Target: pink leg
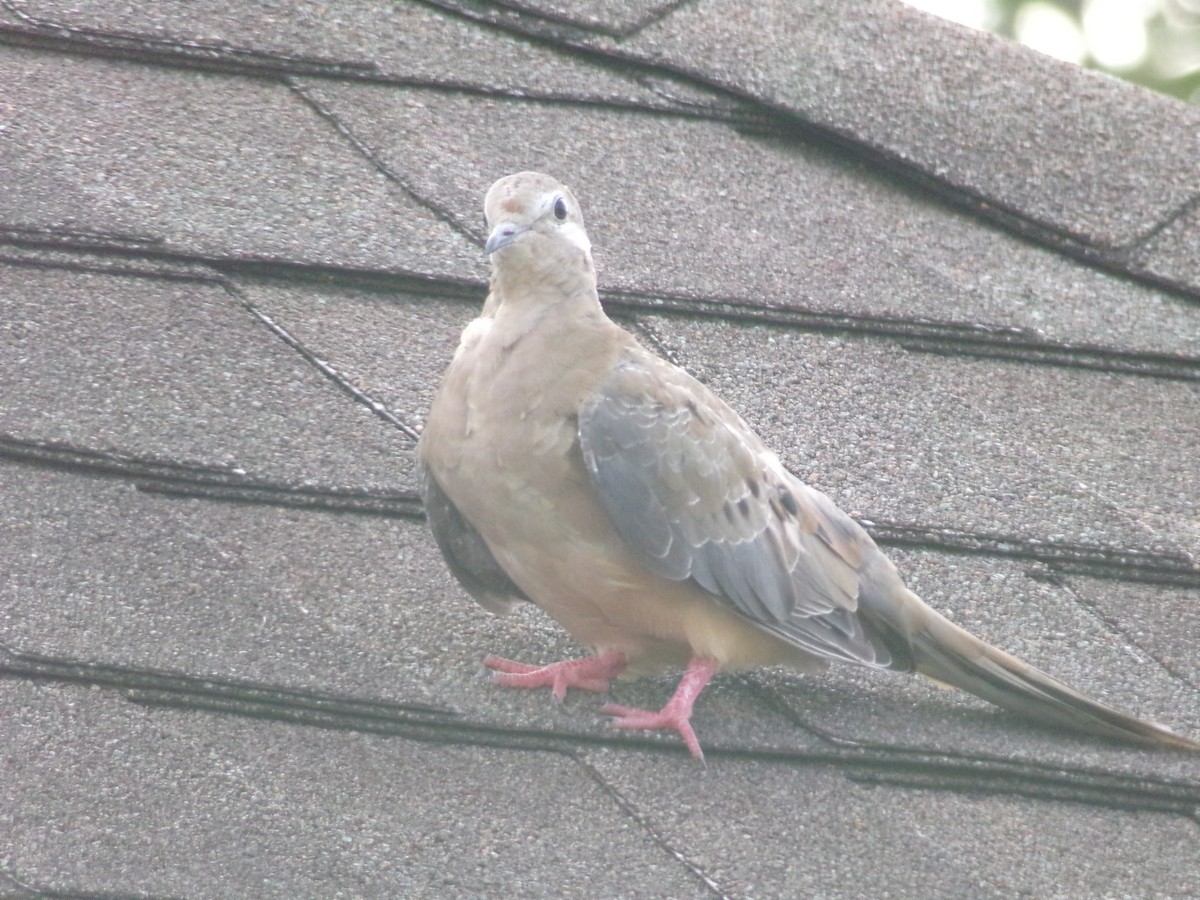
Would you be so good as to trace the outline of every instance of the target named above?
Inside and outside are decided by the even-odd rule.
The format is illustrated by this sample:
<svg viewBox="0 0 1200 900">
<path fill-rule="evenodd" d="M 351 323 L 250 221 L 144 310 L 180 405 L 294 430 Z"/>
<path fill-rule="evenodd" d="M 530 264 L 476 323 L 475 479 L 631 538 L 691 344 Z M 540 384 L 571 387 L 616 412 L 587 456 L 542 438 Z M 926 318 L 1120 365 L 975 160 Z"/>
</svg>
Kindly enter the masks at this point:
<svg viewBox="0 0 1200 900">
<path fill-rule="evenodd" d="M 716 660 L 704 657 L 693 657 L 674 694 L 668 703 L 657 712 L 609 704 L 600 709 L 602 713 L 616 717 L 611 726 L 625 729 L 670 729 L 678 732 L 694 758 L 703 761 L 703 752 L 690 724 L 690 719 L 694 702 L 718 669 Z"/>
<path fill-rule="evenodd" d="M 497 684 L 511 687 L 530 688 L 550 686 L 556 699 L 562 701 L 569 687 L 601 693 L 609 690 L 609 682 L 620 674 L 627 666 L 626 657 L 621 652 L 611 651 L 598 656 L 558 662 L 541 667 L 534 666 L 490 655 L 483 658 L 483 665 L 493 670 L 492 681 Z"/>
</svg>

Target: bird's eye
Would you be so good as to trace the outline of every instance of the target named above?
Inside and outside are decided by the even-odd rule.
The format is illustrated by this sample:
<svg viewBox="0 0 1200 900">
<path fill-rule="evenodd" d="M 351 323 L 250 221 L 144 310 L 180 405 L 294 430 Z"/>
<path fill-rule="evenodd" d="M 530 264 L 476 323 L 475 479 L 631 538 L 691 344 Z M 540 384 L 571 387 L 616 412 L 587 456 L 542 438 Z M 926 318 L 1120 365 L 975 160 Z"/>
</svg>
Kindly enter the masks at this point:
<svg viewBox="0 0 1200 900">
<path fill-rule="evenodd" d="M 554 214 L 557 219 L 561 221 L 566 219 L 568 214 L 567 206 L 563 198 L 560 197 L 555 200 L 554 207 Z"/>
</svg>

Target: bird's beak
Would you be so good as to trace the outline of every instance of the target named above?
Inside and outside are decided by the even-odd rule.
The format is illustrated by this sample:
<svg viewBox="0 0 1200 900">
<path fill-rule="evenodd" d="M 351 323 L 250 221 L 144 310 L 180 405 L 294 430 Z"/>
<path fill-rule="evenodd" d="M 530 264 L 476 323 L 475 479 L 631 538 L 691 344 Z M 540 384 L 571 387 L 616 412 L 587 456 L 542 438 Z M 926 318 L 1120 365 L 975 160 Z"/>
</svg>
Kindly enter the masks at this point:
<svg viewBox="0 0 1200 900">
<path fill-rule="evenodd" d="M 492 230 L 485 245 L 485 252 L 490 255 L 494 252 L 510 245 L 522 234 L 530 230 L 530 226 L 517 224 L 510 222 L 501 222 Z"/>
</svg>

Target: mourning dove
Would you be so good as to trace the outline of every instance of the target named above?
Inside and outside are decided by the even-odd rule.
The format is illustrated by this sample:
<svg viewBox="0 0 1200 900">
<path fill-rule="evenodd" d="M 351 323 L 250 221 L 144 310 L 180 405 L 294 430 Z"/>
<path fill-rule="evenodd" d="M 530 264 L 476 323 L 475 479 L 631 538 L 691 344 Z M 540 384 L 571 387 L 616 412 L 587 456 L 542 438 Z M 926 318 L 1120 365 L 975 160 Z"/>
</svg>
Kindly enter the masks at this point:
<svg viewBox="0 0 1200 900">
<path fill-rule="evenodd" d="M 418 449 L 422 495 L 436 540 L 457 580 L 487 609 L 502 614 L 523 600 L 536 603 L 594 655 L 538 667 L 494 657 L 484 659 L 499 684 L 523 687 L 549 686 L 560 700 L 570 687 L 603 692 L 617 676 L 687 667 L 674 695 L 660 711 L 604 706 L 618 728 L 677 730 L 694 757 L 703 756 L 690 722 L 693 703 L 715 672 L 778 664 L 813 672 L 833 660 L 926 675 L 1038 721 L 1110 738 L 1196 750 L 1200 744 L 1097 702 L 951 623 L 912 593 L 866 531 L 822 493 L 796 479 L 734 411 L 691 375 L 651 353 L 605 315 L 598 300 L 594 267 L 579 205 L 569 189 L 546 175 L 526 172 L 497 180 L 484 201 L 493 278 L 482 315 L 467 326 L 429 414 Z"/>
</svg>

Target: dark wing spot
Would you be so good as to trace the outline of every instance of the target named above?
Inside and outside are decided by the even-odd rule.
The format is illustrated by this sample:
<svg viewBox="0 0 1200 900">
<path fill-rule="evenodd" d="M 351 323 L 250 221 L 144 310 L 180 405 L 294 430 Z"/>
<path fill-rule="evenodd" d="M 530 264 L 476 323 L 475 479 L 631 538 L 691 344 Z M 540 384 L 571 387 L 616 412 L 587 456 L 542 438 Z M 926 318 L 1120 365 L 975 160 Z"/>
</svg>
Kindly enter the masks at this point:
<svg viewBox="0 0 1200 900">
<path fill-rule="evenodd" d="M 761 491 L 759 484 L 754 478 L 747 478 L 745 481 L 747 487 L 754 498 L 759 498 Z"/>
<path fill-rule="evenodd" d="M 798 505 L 792 493 L 786 489 L 780 491 L 780 501 L 789 514 L 795 516 L 798 512 Z"/>
<path fill-rule="evenodd" d="M 689 398 L 686 402 L 686 407 L 691 415 L 702 425 L 706 425 L 708 424 L 707 420 L 695 402 Z"/>
<path fill-rule="evenodd" d="M 737 506 L 743 517 L 749 517 L 750 509 L 748 501 L 744 497 L 738 501 Z"/>
</svg>

